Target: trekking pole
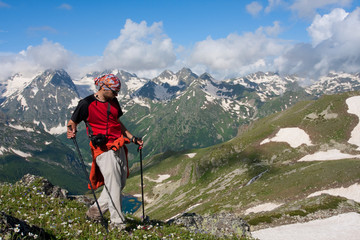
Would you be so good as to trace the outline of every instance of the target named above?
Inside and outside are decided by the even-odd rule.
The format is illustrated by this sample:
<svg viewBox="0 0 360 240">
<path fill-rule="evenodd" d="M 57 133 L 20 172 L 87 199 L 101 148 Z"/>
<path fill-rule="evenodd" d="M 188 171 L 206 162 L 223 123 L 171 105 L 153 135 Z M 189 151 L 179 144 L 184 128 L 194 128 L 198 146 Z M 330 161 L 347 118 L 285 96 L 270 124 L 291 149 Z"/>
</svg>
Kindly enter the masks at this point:
<svg viewBox="0 0 360 240">
<path fill-rule="evenodd" d="M 88 173 L 86 169 L 85 164 L 83 159 L 78 145 L 76 139 L 76 137 L 74 137 L 72 138 L 80 159 L 83 171 L 88 181 L 89 186 L 90 185 L 92 192 L 94 198 L 100 214 L 102 219 L 102 224 L 106 230 L 107 233 L 109 233 L 108 227 L 104 217 L 101 210 L 98 202 L 97 199 L 96 195 L 89 177 Z M 72 126 L 69 126 L 70 130 L 72 130 L 71 127 Z"/>
<path fill-rule="evenodd" d="M 142 146 L 139 146 L 138 150 L 140 153 L 140 163 L 141 179 L 141 184 L 142 200 L 142 209 L 143 217 L 143 221 L 144 223 L 146 216 L 145 218 L 144 202 L 144 198 L 143 183 L 143 175 L 142 160 Z"/>
</svg>

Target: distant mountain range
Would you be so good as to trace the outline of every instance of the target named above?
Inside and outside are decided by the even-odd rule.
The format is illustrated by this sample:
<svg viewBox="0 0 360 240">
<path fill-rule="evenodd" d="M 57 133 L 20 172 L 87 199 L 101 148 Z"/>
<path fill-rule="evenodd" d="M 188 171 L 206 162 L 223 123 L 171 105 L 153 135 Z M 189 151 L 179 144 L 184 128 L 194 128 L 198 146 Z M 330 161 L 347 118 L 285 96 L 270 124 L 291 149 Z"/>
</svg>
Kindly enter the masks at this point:
<svg viewBox="0 0 360 240">
<path fill-rule="evenodd" d="M 47 138 L 51 136 L 64 146 L 49 153 L 47 162 L 55 166 L 67 160 L 63 153 L 74 156 L 72 141 L 65 138 L 66 124 L 79 100 L 95 91 L 93 79 L 101 74 L 112 73 L 118 76 L 121 80 L 122 86 L 119 100 L 125 113 L 122 120 L 130 131 L 137 136 L 143 136 L 145 142 L 144 155 L 149 157 L 161 152 L 208 147 L 231 139 L 246 130 L 246 126 L 255 120 L 276 112 L 283 111 L 300 101 L 314 99 L 324 94 L 333 94 L 348 91 L 358 90 L 360 85 L 360 74 L 332 73 L 322 78 L 311 86 L 303 87 L 298 84 L 303 80 L 295 76 L 281 76 L 275 73 L 264 73 L 260 72 L 241 77 L 221 81 L 215 80 L 208 72 L 198 76 L 189 69 L 184 68 L 175 73 L 167 70 L 152 79 L 140 78 L 134 74 L 119 70 L 111 70 L 103 72 L 93 72 L 79 79 L 73 79 L 63 70 L 48 70 L 29 77 L 19 73 L 2 82 L 0 86 L 0 109 L 6 119 L 0 127 L 3 132 L 14 131 L 12 121 L 16 121 L 16 125 L 24 128 L 39 129 L 39 137 L 43 143 L 48 142 Z M 28 163 L 32 163 L 32 159 L 40 159 L 35 153 L 31 153 L 32 158 L 18 152 L 22 146 L 27 146 L 26 140 L 18 137 L 17 142 L 3 140 L 0 144 L 1 153 L 0 159 L 19 158 Z M 78 140 L 86 161 L 90 160 L 89 146 L 84 131 L 84 126 L 80 126 Z M 130 145 L 130 159 L 132 163 L 138 160 L 135 146 Z M 24 130 L 16 129 L 24 135 L 29 134 Z M 44 176 L 56 184 L 62 186 L 48 176 Z M 54 141 L 45 146 L 51 148 Z M 0 171 L 8 171 L 3 166 Z"/>
</svg>

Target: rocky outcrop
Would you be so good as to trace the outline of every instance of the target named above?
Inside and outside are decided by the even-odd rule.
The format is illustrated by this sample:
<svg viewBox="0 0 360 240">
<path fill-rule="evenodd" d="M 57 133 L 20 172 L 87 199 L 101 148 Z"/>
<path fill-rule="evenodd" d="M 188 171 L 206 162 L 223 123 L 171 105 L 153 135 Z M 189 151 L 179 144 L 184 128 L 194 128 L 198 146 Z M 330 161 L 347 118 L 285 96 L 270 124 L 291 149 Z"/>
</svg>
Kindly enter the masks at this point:
<svg viewBox="0 0 360 240">
<path fill-rule="evenodd" d="M 189 230 L 194 232 L 209 233 L 216 236 L 221 238 L 226 237 L 238 237 L 251 236 L 250 227 L 246 221 L 240 217 L 236 215 L 228 213 L 223 213 L 210 215 L 206 215 L 202 216 L 195 213 L 185 213 L 180 216 L 175 218 L 168 221 L 169 224 L 173 224 L 180 225 L 185 227 Z"/>
<path fill-rule="evenodd" d="M 5 239 L 29 239 L 55 239 L 55 237 L 45 231 L 44 229 L 34 225 L 30 225 L 22 220 L 7 214 L 3 212 L 0 212 L 0 235 L 5 237 Z M 45 178 L 29 174 L 27 174 L 16 184 L 21 184 L 25 186 L 33 186 L 36 182 L 39 186 L 41 191 L 47 195 L 56 198 L 64 199 L 69 197 L 67 195 L 68 191 L 57 186 L 55 186 L 46 179 Z"/>
<path fill-rule="evenodd" d="M 45 230 L 39 227 L 32 225 L 27 224 L 25 221 L 19 219 L 4 213 L 5 212 L 0 212 L 0 235 L 5 237 L 4 239 L 42 239 L 46 240 L 51 239 L 55 239 L 55 236 L 50 235 L 49 233 L 45 232 Z M 7 236 L 11 236 L 10 238 L 6 238 L 6 235 Z"/>
<path fill-rule="evenodd" d="M 55 186 L 46 179 L 44 178 L 29 174 L 27 174 L 23 176 L 24 177 L 20 180 L 20 184 L 22 184 L 25 186 L 29 186 L 38 181 L 40 182 L 41 189 L 46 195 L 57 198 L 64 199 L 68 198 L 68 192 L 66 189 L 62 189 L 58 186 Z"/>
<path fill-rule="evenodd" d="M 0 216 L 0 239 L 42 239 L 46 240 L 51 239 L 56 239 L 55 237 L 45 231 L 44 229 L 34 225 L 31 225 L 24 221 L 1 211 Z M 26 174 L 16 184 L 20 184 L 24 186 L 29 187 L 36 185 L 41 189 L 38 190 L 42 192 L 46 195 L 54 198 L 65 199 L 73 199 L 77 201 L 81 202 L 89 206 L 93 202 L 85 196 L 68 196 L 68 191 L 59 187 L 60 186 L 55 186 L 48 180 L 42 177 L 37 176 L 29 174 Z M 1 238 L 3 236 L 5 238 Z"/>
</svg>

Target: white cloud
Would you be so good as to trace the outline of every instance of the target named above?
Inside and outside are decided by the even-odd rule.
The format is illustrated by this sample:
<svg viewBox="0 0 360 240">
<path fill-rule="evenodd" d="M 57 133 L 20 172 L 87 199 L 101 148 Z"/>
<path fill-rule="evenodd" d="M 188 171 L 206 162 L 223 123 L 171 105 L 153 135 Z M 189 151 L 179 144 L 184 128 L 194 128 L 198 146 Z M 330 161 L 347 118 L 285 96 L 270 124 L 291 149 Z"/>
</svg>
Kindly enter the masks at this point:
<svg viewBox="0 0 360 240">
<path fill-rule="evenodd" d="M 325 9 L 331 7 L 337 6 L 338 7 L 345 7 L 349 6 L 352 2 L 354 0 L 295 0 L 293 4 L 291 5 L 290 9 L 297 13 L 300 17 L 308 18 L 311 17 L 315 16 L 317 10 L 320 9 Z"/>
<path fill-rule="evenodd" d="M 251 4 L 246 5 L 246 9 L 248 13 L 249 13 L 253 16 L 257 16 L 259 13 L 263 8 L 263 6 L 258 2 L 254 1 L 254 2 L 249 3 Z"/>
<path fill-rule="evenodd" d="M 273 22 L 274 25 L 273 26 L 261 27 L 256 31 L 261 31 L 265 32 L 268 36 L 272 36 L 274 37 L 278 35 L 278 34 L 282 32 L 282 27 L 281 29 L 280 22 L 278 21 Z"/>
<path fill-rule="evenodd" d="M 230 34 L 225 38 L 216 40 L 209 37 L 205 40 L 197 43 L 194 48 L 190 56 L 189 61 L 191 68 L 197 68 L 201 65 L 205 66 L 204 69 L 211 73 L 216 72 L 222 73 L 222 75 L 228 75 L 231 73 L 244 74 L 252 72 L 250 71 L 270 70 L 272 63 L 272 59 L 282 54 L 288 46 L 286 42 L 276 39 L 270 38 L 264 33 L 269 29 L 261 27 L 254 33 L 246 33 L 242 35 L 234 34 Z M 278 23 L 274 23 L 274 28 L 277 28 Z"/>
<path fill-rule="evenodd" d="M 71 63 L 74 58 L 73 54 L 65 49 L 63 46 L 58 43 L 54 43 L 45 39 L 44 39 L 41 45 L 35 46 L 30 46 L 26 49 L 16 54 L 15 53 L 11 53 L 0 55 L 0 65 L 2 66 L 0 70 L 0 79 L 4 79 L 16 73 L 20 72 L 24 74 L 32 74 L 38 71 L 44 70 L 50 68 L 56 69 L 67 68 Z"/>
<path fill-rule="evenodd" d="M 312 24 L 307 29 L 308 32 L 312 39 L 312 43 L 314 47 L 315 46 L 319 44 L 319 43 L 332 37 L 333 35 L 334 28 L 336 28 L 336 25 L 342 22 L 348 14 L 345 10 L 337 8 L 338 9 L 334 9 L 331 13 L 321 16 L 318 14 L 316 15 L 314 20 Z"/>
<path fill-rule="evenodd" d="M 210 35 L 207 39 L 195 43 L 192 48 L 186 48 L 182 46 L 174 48 L 172 41 L 164 32 L 161 22 L 148 25 L 145 21 L 138 23 L 127 20 L 118 38 L 111 40 L 105 48 L 103 56 L 83 57 L 78 56 L 65 49 L 61 44 L 45 40 L 39 46 L 30 46 L 19 53 L 8 53 L 0 52 L 0 80 L 18 72 L 30 71 L 35 72 L 49 68 L 64 68 L 72 77 L 77 77 L 92 71 L 98 71 L 115 68 L 133 72 L 142 77 L 154 77 L 165 69 L 176 71 L 184 67 L 188 67 L 198 74 L 208 72 L 218 79 L 242 75 L 258 71 L 276 71 L 287 74 L 296 74 L 314 77 L 326 74 L 331 71 L 360 72 L 360 15 L 360 7 L 348 13 L 341 9 L 335 9 L 325 15 L 317 15 L 307 30 L 313 43 L 302 43 L 294 45 L 291 41 L 286 41 L 276 37 L 282 30 L 280 23 L 276 21 L 270 26 L 263 26 L 254 31 L 241 34 L 233 33 L 224 38 L 214 39 Z M 268 1 L 273 8 L 283 3 L 279 0 Z"/>
<path fill-rule="evenodd" d="M 326 74 L 330 71 L 359 72 L 360 70 L 360 8 L 357 8 L 346 16 L 341 22 L 338 17 L 337 21 L 330 23 L 330 21 L 326 22 L 327 26 L 322 28 L 318 27 L 310 30 L 314 40 L 319 43 L 314 47 L 310 44 L 298 44 L 283 55 L 276 59 L 275 63 L 280 71 L 288 73 L 293 73 L 304 74 L 310 76 L 317 76 Z M 314 27 L 318 23 L 320 18 L 315 18 L 313 25 Z M 332 12 L 331 14 L 336 15 Z M 315 33 L 317 34 L 315 38 Z"/>
<path fill-rule="evenodd" d="M 287 3 L 282 0 L 268 0 L 268 4 L 269 3 L 267 7 L 265 8 L 265 12 L 268 13 L 272 11 L 272 10 L 278 6 L 287 5 L 285 4 Z"/>
<path fill-rule="evenodd" d="M 101 63 L 103 67 L 125 69 L 129 71 L 150 70 L 158 68 L 165 68 L 175 63 L 176 59 L 175 51 L 171 39 L 166 36 L 163 32 L 162 23 L 154 23 L 150 26 L 144 21 L 138 24 L 128 19 L 118 38 L 110 41 L 105 50 L 102 62 Z"/>
<path fill-rule="evenodd" d="M 20 53 L 25 59 L 37 64 L 45 68 L 66 68 L 69 64 L 72 57 L 72 54 L 68 51 L 61 45 L 58 43 L 54 43 L 45 39 L 44 38 L 42 45 L 36 46 L 30 46 L 24 51 Z"/>
</svg>

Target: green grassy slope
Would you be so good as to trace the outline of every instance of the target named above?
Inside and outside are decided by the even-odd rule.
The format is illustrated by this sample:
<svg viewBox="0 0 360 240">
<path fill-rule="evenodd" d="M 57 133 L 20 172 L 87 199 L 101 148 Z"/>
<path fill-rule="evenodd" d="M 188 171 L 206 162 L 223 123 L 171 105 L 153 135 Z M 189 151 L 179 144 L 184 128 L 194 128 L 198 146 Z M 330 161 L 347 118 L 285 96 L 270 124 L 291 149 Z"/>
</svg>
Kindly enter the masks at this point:
<svg viewBox="0 0 360 240">
<path fill-rule="evenodd" d="M 328 96 L 324 96 L 318 100 L 301 102 L 285 111 L 270 116 L 255 122 L 239 136 L 225 143 L 206 148 L 185 152 L 159 154 L 144 163 L 146 210 L 151 216 L 162 219 L 166 219 L 193 206 L 197 206 L 190 211 L 201 213 L 214 213 L 222 211 L 226 211 L 243 214 L 246 209 L 267 202 L 277 202 L 283 204 L 291 204 L 306 198 L 310 194 L 319 190 L 342 186 L 346 187 L 360 181 L 360 159 L 346 159 L 331 161 L 297 162 L 301 157 L 321 150 L 338 149 L 345 153 L 352 154 L 359 154 L 355 146 L 348 143 L 351 132 L 358 122 L 358 118 L 354 115 L 347 113 L 346 99 L 360 93 L 354 92 Z M 292 148 L 289 144 L 282 142 L 273 142 L 265 144 L 260 144 L 264 139 L 274 136 L 280 128 L 297 127 L 303 129 L 310 137 L 312 145 L 310 146 L 304 144 L 296 148 Z M 134 167 L 132 176 L 128 181 L 125 191 L 135 194 L 140 192 L 140 180 L 138 168 Z M 160 183 L 154 181 L 161 175 L 171 175 Z M 251 184 L 246 185 L 250 180 L 262 173 L 261 177 Z M 191 158 L 186 153 L 196 153 L 195 157 Z"/>
</svg>

